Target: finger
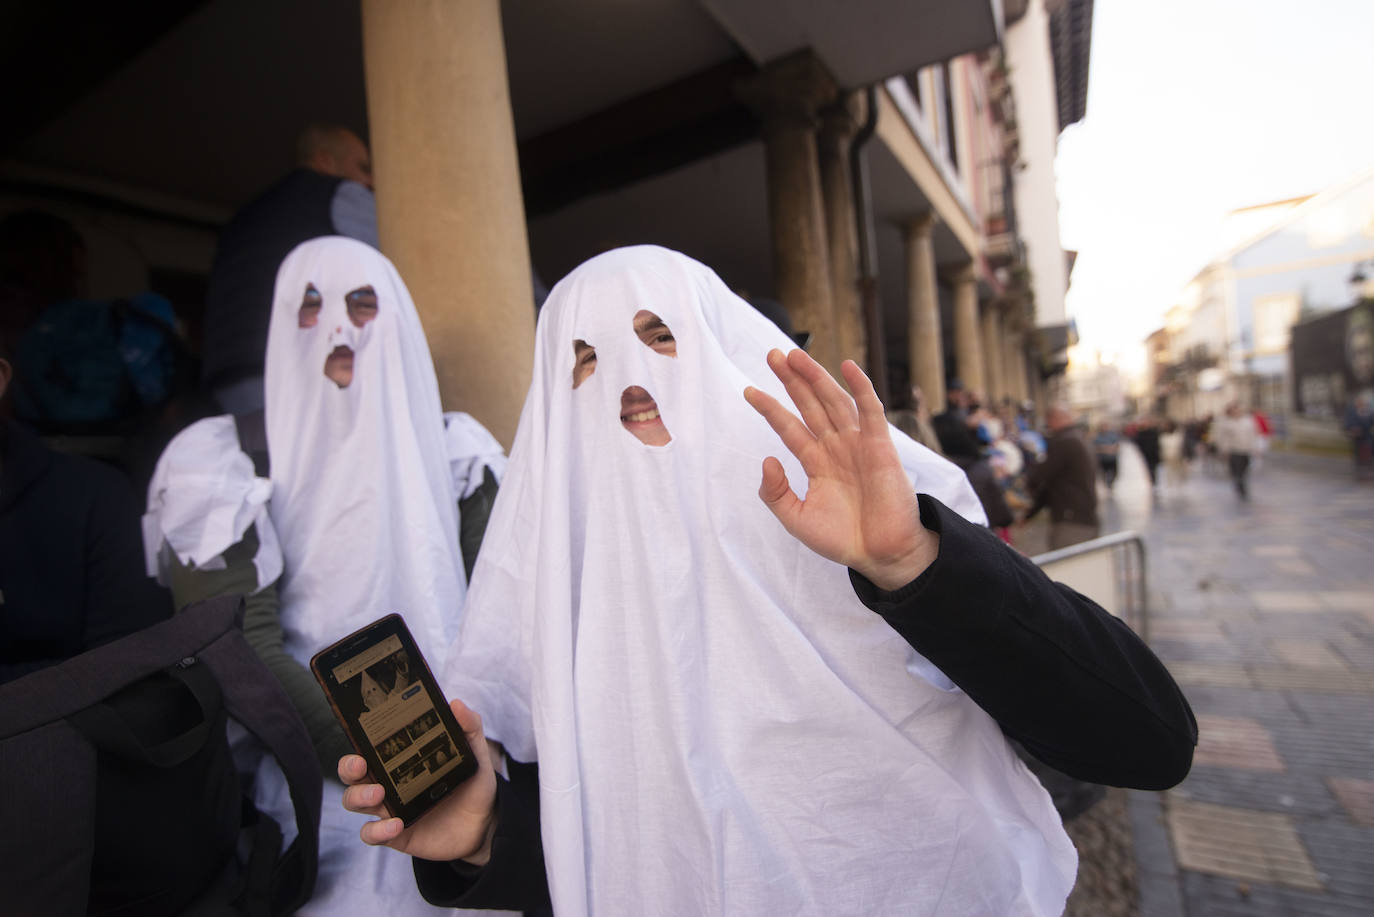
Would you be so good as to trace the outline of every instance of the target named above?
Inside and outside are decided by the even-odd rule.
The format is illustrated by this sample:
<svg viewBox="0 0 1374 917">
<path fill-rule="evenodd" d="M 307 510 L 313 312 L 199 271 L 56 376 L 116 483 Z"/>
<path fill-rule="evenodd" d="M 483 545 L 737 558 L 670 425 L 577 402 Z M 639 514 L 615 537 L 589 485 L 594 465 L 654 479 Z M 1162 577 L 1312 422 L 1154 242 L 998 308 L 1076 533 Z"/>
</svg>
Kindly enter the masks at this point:
<svg viewBox="0 0 1374 917">
<path fill-rule="evenodd" d="M 807 447 L 814 442 L 815 436 L 800 420 L 774 398 L 758 389 L 751 386 L 745 388 L 744 395 L 747 402 L 759 412 L 793 455 L 802 460 L 803 453 L 808 451 Z M 811 472 L 803 460 L 804 469 Z"/>
<path fill-rule="evenodd" d="M 800 509 L 801 502 L 791 488 L 781 464 L 776 458 L 770 456 L 764 460 L 759 496 L 779 520 L 787 531 L 792 532 L 795 518 Z"/>
<path fill-rule="evenodd" d="M 341 782 L 348 786 L 362 782 L 367 776 L 367 766 L 364 758 L 358 755 L 345 755 L 338 760 L 337 772 Z"/>
<path fill-rule="evenodd" d="M 860 430 L 867 435 L 879 435 L 889 437 L 888 424 L 883 406 L 870 379 L 853 360 L 845 360 L 841 367 L 841 371 L 854 397 L 854 402 L 857 409 Z"/>
<path fill-rule="evenodd" d="M 363 842 L 372 846 L 386 845 L 398 838 L 404 829 L 404 824 L 400 818 L 389 817 L 366 823 L 360 830 L 360 837 Z"/>
<path fill-rule="evenodd" d="M 832 423 L 823 406 L 810 385 L 806 381 L 792 366 L 790 355 L 785 355 L 779 350 L 772 350 L 768 355 L 768 365 L 783 384 L 809 430 L 818 437 L 834 428 Z M 793 353 L 805 353 L 794 349 Z"/>
<path fill-rule="evenodd" d="M 788 354 L 787 360 L 789 365 L 804 381 L 821 404 L 832 426 L 837 430 L 856 429 L 858 425 L 857 410 L 853 399 L 826 369 L 804 351 L 796 350 Z"/>
<path fill-rule="evenodd" d="M 348 811 L 385 818 L 390 814 L 383 808 L 384 792 L 382 787 L 377 784 L 360 784 L 346 788 L 342 798 L 343 805 Z"/>
<path fill-rule="evenodd" d="M 465 705 L 462 701 L 455 698 L 450 701 L 450 708 L 463 731 L 469 745 L 480 764 L 489 765 L 490 759 L 490 754 L 483 730 L 482 719 L 478 713 Z"/>
</svg>

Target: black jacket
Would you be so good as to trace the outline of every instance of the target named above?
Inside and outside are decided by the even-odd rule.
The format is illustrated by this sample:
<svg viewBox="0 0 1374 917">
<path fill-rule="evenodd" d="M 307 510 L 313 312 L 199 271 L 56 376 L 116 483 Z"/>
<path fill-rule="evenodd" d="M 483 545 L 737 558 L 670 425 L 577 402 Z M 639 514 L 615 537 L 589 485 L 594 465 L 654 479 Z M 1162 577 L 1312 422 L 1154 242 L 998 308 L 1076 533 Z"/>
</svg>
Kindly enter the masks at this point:
<svg viewBox="0 0 1374 917">
<path fill-rule="evenodd" d="M 1045 460 L 1030 467 L 1026 475 L 1027 486 L 1036 501 L 1026 518 L 1035 515 L 1042 507 L 1049 507 L 1053 522 L 1068 522 L 1094 526 L 1098 525 L 1096 483 L 1096 462 L 1092 451 L 1076 428 L 1058 431 L 1047 439 Z"/>
<path fill-rule="evenodd" d="M 294 170 L 237 213 L 220 235 L 206 295 L 202 373 L 209 388 L 262 372 L 276 277 L 281 262 L 297 245 L 312 238 L 336 234 L 330 208 L 341 180 L 301 167 Z"/>
<path fill-rule="evenodd" d="M 0 421 L 0 682 L 11 680 L 138 630 L 171 616 L 170 598 L 146 575 L 140 527 L 140 509 L 125 479 L 114 469 L 90 459 L 52 452 L 31 432 L 15 422 Z"/>
<path fill-rule="evenodd" d="M 1008 736 L 1020 742 L 1040 760 L 1079 780 L 1161 791 L 1182 781 L 1190 769 L 1198 729 L 1190 706 L 1162 663 L 1125 624 L 1067 586 L 1051 582 L 1039 568 L 981 527 L 969 523 L 931 497 L 919 497 L 922 524 L 940 535 L 939 557 L 916 581 L 887 594 L 853 571 L 849 574 L 858 597 L 992 716 Z M 532 909 L 549 907 L 539 830 L 538 785 L 529 768 L 516 768 L 510 782 L 498 778 L 498 823 L 490 862 L 484 867 L 413 860 L 420 891 L 431 903 L 447 907 Z"/>
</svg>

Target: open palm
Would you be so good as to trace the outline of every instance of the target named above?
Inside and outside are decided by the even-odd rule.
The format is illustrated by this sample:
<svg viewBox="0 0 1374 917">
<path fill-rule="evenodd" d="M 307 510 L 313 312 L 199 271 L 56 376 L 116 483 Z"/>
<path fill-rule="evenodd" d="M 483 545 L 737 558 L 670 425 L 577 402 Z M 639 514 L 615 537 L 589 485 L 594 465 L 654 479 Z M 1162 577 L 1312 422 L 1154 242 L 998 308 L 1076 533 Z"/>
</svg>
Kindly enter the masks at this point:
<svg viewBox="0 0 1374 917">
<path fill-rule="evenodd" d="M 785 354 L 776 349 L 768 354 L 768 363 L 800 411 L 801 420 L 765 392 L 747 387 L 744 398 L 762 415 L 801 464 L 808 477 L 807 497 L 802 501 L 791 488 L 780 462 L 772 456 L 764 460 L 760 495 L 789 533 L 820 555 L 857 570 L 881 588 L 892 590 L 910 582 L 933 561 L 939 548 L 936 536 L 921 525 L 916 497 L 892 441 L 883 408 L 869 379 L 853 361 L 844 362 L 842 372 L 854 395 L 853 399 L 821 366 L 800 349 Z"/>
</svg>

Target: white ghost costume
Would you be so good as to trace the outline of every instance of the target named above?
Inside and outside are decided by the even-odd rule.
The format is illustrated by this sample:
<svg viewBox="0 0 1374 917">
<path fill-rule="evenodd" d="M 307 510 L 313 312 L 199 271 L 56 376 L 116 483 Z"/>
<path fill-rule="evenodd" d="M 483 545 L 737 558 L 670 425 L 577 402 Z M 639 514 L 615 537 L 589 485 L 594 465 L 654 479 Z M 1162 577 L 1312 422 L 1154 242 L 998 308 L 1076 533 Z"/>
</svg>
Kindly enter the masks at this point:
<svg viewBox="0 0 1374 917">
<path fill-rule="evenodd" d="M 520 761 L 538 761 L 542 838 L 553 905 L 557 914 L 1059 915 L 1075 879 L 1076 854 L 1046 793 L 1012 752 L 995 722 L 859 600 L 843 567 L 815 554 L 786 533 L 757 495 L 764 456 L 775 455 L 803 496 L 807 477 L 763 419 L 741 397 L 750 384 L 793 406 L 764 360 L 770 348 L 790 348 L 787 337 L 731 292 L 712 271 L 679 253 L 648 246 L 611 251 L 582 265 L 554 288 L 539 320 L 534 375 L 502 488 L 471 583 L 459 640 L 444 673 L 445 688 L 482 714 L 486 731 Z M 914 486 L 975 521 L 985 521 L 976 498 L 960 470 L 894 430 L 893 435 Z M 632 385 L 648 390 L 672 439 L 666 446 L 645 446 L 621 424 L 621 393 Z M 676 338 L 675 358 L 650 350 L 631 328 L 639 309 L 657 314 Z M 595 371 L 573 389 L 574 339 L 596 348 Z"/>
<path fill-rule="evenodd" d="M 182 563 L 211 569 L 224 565 L 220 555 L 256 524 L 258 588 L 277 580 L 285 650 L 304 666 L 322 648 L 387 613 L 400 612 L 432 668 L 440 672 L 457 629 L 466 588 L 458 537 L 457 500 L 475 490 L 488 466 L 499 477 L 505 463 L 499 443 L 468 415 L 442 415 L 435 373 L 420 321 L 404 284 L 387 258 L 363 243 L 338 236 L 304 242 L 284 260 L 277 277 L 266 357 L 265 414 L 271 481 L 255 476 L 252 461 L 241 449 L 232 416 L 209 418 L 188 428 L 165 450 L 151 484 L 144 530 L 150 573 L 156 572 L 161 552 L 174 552 Z M 368 819 L 344 810 L 338 780 L 325 779 L 320 832 L 320 863 L 315 895 L 300 914 L 425 914 L 438 912 L 419 897 L 408 858 L 362 844 L 357 832 Z M 294 835 L 289 789 L 270 757 L 255 770 L 255 803 Z M 344 296 L 367 285 L 377 293 L 378 313 L 360 327 L 350 320 Z M 326 357 L 340 345 L 353 350 L 353 380 L 343 389 L 324 375 Z M 299 326 L 303 293 L 311 283 L 322 296 L 315 326 Z"/>
</svg>

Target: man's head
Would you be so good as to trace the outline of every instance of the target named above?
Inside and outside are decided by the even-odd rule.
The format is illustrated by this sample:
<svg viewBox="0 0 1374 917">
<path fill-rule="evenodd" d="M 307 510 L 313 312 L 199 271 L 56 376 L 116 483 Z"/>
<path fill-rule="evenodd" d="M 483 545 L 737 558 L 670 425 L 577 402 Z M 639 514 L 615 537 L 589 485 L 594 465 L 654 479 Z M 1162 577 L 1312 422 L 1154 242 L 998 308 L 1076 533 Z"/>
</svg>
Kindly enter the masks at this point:
<svg viewBox="0 0 1374 917">
<path fill-rule="evenodd" d="M 310 124 L 301 133 L 297 142 L 297 164 L 325 175 L 352 180 L 372 189 L 373 185 L 372 170 L 368 148 L 354 132 L 341 126 L 322 124 Z"/>
<path fill-rule="evenodd" d="M 1052 434 L 1075 426 L 1074 416 L 1066 404 L 1058 403 L 1050 408 L 1046 416 L 1046 427 Z"/>
<path fill-rule="evenodd" d="M 965 409 L 968 403 L 968 393 L 965 389 L 961 380 L 957 379 L 949 379 L 946 384 L 946 401 L 949 409 Z"/>
</svg>

